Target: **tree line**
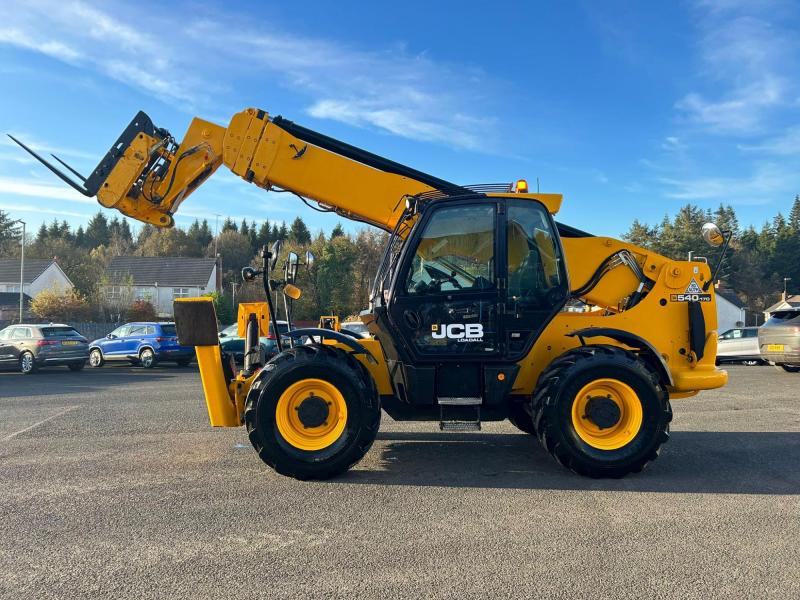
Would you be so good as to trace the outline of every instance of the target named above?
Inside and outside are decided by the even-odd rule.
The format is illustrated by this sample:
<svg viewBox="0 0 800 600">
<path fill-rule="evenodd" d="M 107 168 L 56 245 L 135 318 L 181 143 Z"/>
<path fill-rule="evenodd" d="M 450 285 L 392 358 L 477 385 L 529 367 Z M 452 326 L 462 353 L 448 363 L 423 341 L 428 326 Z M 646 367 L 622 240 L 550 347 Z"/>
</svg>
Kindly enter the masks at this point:
<svg viewBox="0 0 800 600">
<path fill-rule="evenodd" d="M 300 267 L 298 283 L 304 294 L 295 304 L 294 318 L 313 321 L 321 314 L 355 315 L 367 306 L 369 290 L 387 238 L 386 233 L 369 228 L 350 234 L 337 224 L 328 234 L 321 231 L 314 235 L 299 216 L 288 227 L 285 223 L 224 220 L 216 237 L 207 220 L 196 220 L 186 228 L 160 229 L 146 225 L 133 232 L 126 219 L 106 216 L 99 211 L 86 225 L 73 229 L 65 220 L 44 224 L 26 242 L 26 257 L 56 259 L 75 285 L 76 297 L 89 306 L 88 312 L 100 318 L 102 305 L 101 288 L 107 282 L 104 273 L 112 258 L 121 255 L 155 256 L 218 257 L 221 268 L 222 288 L 216 297 L 220 319 L 226 323 L 235 320 L 235 302 L 260 300 L 264 296 L 257 282 L 244 284 L 240 278 L 241 269 L 249 265 L 260 266 L 259 249 L 278 240 L 284 243 L 279 265 L 292 250 L 302 257 L 308 249 L 317 257 L 311 268 Z M 689 252 L 704 256 L 714 265 L 721 249 L 705 246 L 699 234 L 703 224 L 711 220 L 732 234 L 732 243 L 720 275 L 726 286 L 734 290 L 751 310 L 761 311 L 777 300 L 783 288 L 783 277 L 791 278 L 789 290 L 800 288 L 800 197 L 796 197 L 787 216 L 780 213 L 760 227 L 741 227 L 733 207 L 723 205 L 713 212 L 688 204 L 653 226 L 636 219 L 622 237 L 626 240 L 674 259 L 687 259 Z M 0 210 L 0 256 L 19 256 L 19 240 L 9 215 Z"/>
<path fill-rule="evenodd" d="M 673 218 L 666 216 L 659 224 L 651 225 L 635 220 L 623 238 L 635 244 L 674 259 L 686 259 L 691 251 L 695 257 L 704 255 L 711 265 L 716 265 L 722 248 L 711 248 L 702 241 L 700 230 L 705 222 L 714 222 L 723 230 L 732 232 L 732 240 L 719 276 L 725 287 L 734 290 L 751 311 L 762 311 L 777 301 L 784 287 L 784 278 L 790 278 L 787 288 L 789 292 L 800 289 L 800 196 L 796 196 L 787 217 L 782 213 L 763 223 L 759 230 L 753 226 L 741 227 L 734 209 L 730 206 L 722 205 L 714 211 L 701 209 L 691 204 L 684 205 Z"/>
<path fill-rule="evenodd" d="M 89 222 L 74 229 L 65 221 L 55 221 L 40 226 L 36 233 L 27 237 L 25 248 L 27 258 L 56 259 L 75 286 L 75 294 L 49 296 L 45 300 L 60 314 L 72 315 L 73 319 L 94 317 L 103 318 L 102 286 L 109 284 L 105 271 L 114 256 L 218 257 L 222 287 L 216 296 L 220 320 L 229 323 L 235 319 L 234 302 L 260 300 L 264 295 L 257 283 L 243 284 L 240 274 L 242 268 L 249 265 L 260 266 L 260 249 L 280 240 L 283 248 L 279 265 L 291 250 L 302 256 L 310 249 L 317 259 L 311 268 L 300 268 L 298 283 L 304 291 L 303 297 L 294 304 L 294 318 L 315 320 L 319 314 L 353 315 L 365 308 L 368 289 L 377 267 L 386 237 L 384 232 L 363 230 L 349 235 L 338 223 L 328 235 L 321 231 L 314 236 L 300 216 L 288 225 L 284 222 L 223 220 L 216 236 L 207 220 L 196 220 L 185 228 L 159 229 L 146 224 L 134 232 L 125 218 L 108 218 L 99 211 Z M 8 214 L 0 210 L 0 257 L 19 256 L 19 238 Z M 128 306 L 127 316 L 147 314 L 147 307 Z"/>
</svg>

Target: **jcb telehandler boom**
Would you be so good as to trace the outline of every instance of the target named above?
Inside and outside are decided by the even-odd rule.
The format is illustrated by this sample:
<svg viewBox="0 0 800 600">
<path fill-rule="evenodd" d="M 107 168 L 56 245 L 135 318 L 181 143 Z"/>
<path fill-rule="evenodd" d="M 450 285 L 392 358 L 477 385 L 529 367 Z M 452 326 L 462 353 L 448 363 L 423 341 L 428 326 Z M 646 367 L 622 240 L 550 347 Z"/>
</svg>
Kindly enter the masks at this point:
<svg viewBox="0 0 800 600">
<path fill-rule="evenodd" d="M 264 249 L 262 270 L 246 269 L 247 280 L 262 275 L 268 302 L 240 305 L 239 332 L 247 338 L 245 368 L 236 374 L 220 353 L 213 305 L 207 298 L 177 300 L 175 310 L 181 342 L 195 345 L 212 426 L 245 426 L 260 458 L 281 473 L 300 478 L 327 478 L 348 469 L 368 451 L 377 433 L 382 408 L 397 420 L 439 420 L 443 430 L 479 430 L 481 421 L 508 419 L 521 430 L 535 435 L 560 464 L 586 476 L 617 477 L 643 469 L 668 438 L 672 400 L 726 384 L 727 372 L 716 369 L 716 311 L 712 272 L 704 262 L 675 261 L 616 239 L 596 237 L 554 221 L 562 196 L 527 192 L 527 184 L 467 186 L 455 185 L 252 108 L 235 115 L 226 128 L 195 118 L 180 143 L 140 112 L 88 178 L 59 161 L 82 181 L 77 182 L 37 156 L 52 171 L 82 193 L 143 222 L 168 228 L 179 205 L 221 165 L 261 188 L 288 192 L 345 216 L 392 232 L 366 310 L 361 316 L 371 336 L 359 339 L 335 328 L 291 330 L 289 338 L 310 337 L 315 343 L 290 346 L 264 365 L 257 341 L 275 318 L 272 290 L 298 295 L 289 276 L 277 282 L 269 277 L 276 258 Z M 727 242 L 723 233 L 709 223 L 702 234 L 714 246 Z"/>
</svg>

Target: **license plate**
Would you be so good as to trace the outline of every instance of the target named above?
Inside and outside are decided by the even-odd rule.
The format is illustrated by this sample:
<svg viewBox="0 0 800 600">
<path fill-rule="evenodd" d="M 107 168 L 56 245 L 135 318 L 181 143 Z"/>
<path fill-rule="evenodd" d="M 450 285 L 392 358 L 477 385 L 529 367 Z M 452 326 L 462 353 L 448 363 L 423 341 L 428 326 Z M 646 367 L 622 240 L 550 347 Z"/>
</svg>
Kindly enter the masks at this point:
<svg viewBox="0 0 800 600">
<path fill-rule="evenodd" d="M 62 345 L 72 346 L 73 345 L 77 345 L 80 343 L 77 341 L 62 341 Z"/>
<path fill-rule="evenodd" d="M 784 352 L 784 344 L 768 344 L 767 347 L 767 351 L 770 352 Z"/>
</svg>

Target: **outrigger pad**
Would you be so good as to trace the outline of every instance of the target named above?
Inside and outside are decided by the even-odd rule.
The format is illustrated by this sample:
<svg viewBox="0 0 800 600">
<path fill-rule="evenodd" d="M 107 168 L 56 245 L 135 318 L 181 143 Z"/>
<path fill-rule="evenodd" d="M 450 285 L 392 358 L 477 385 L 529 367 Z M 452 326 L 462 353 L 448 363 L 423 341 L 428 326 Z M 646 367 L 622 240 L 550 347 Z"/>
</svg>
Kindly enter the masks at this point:
<svg viewBox="0 0 800 600">
<path fill-rule="evenodd" d="M 219 346 L 219 340 L 217 330 L 217 322 L 213 300 L 209 298 L 186 298 L 174 300 L 174 314 L 179 344 L 186 346 Z"/>
</svg>

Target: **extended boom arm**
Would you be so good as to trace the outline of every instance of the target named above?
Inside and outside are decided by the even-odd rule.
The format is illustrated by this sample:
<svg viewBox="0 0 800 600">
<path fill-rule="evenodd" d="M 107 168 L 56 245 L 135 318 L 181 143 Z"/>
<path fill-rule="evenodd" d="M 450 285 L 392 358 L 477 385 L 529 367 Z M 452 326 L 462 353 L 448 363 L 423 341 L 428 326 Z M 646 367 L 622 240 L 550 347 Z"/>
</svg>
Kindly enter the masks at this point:
<svg viewBox="0 0 800 600">
<path fill-rule="evenodd" d="M 166 130 L 154 126 L 150 118 L 143 111 L 137 114 L 90 176 L 85 178 L 58 158 L 54 157 L 83 182 L 78 183 L 14 138 L 17 143 L 74 188 L 88 196 L 96 196 L 103 206 L 116 209 L 128 216 L 161 227 L 171 227 L 179 204 L 223 164 L 238 176 L 264 189 L 290 192 L 315 201 L 347 218 L 363 221 L 388 230 L 394 227 L 404 208 L 403 197 L 438 190 L 443 192 L 466 191 L 458 186 L 302 127 L 280 117 L 271 118 L 262 110 L 250 108 L 234 115 L 226 128 L 198 118 L 193 119 L 182 141 L 178 143 Z"/>
</svg>

